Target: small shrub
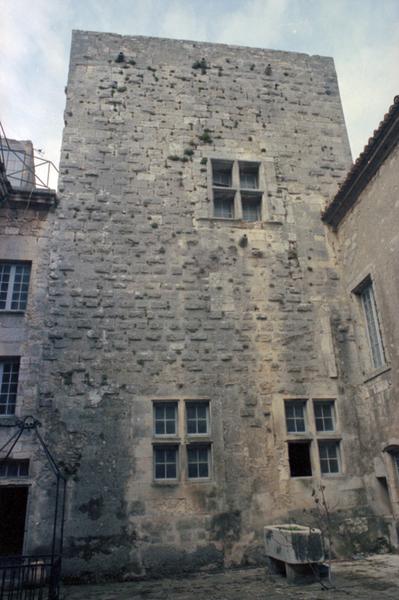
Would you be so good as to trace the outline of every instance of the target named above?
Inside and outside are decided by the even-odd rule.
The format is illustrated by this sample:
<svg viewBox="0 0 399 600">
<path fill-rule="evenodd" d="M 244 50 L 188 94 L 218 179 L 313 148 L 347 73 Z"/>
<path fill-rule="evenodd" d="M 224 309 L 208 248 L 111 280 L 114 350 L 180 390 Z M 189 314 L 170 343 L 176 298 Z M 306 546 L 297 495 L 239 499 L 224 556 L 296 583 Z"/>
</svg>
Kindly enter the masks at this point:
<svg viewBox="0 0 399 600">
<path fill-rule="evenodd" d="M 123 52 L 121 50 L 118 55 L 116 59 L 115 60 L 116 63 L 121 63 L 125 62 L 125 57 Z"/>
<path fill-rule="evenodd" d="M 192 68 L 196 70 L 199 69 L 201 70 L 201 74 L 206 74 L 207 69 L 209 69 L 210 68 L 205 59 L 206 58 L 202 58 L 200 61 L 196 61 L 192 64 Z"/>
<path fill-rule="evenodd" d="M 203 143 L 210 144 L 214 141 L 213 140 L 210 134 L 211 133 L 209 129 L 205 129 L 201 136 L 199 136 L 199 138 Z"/>
</svg>

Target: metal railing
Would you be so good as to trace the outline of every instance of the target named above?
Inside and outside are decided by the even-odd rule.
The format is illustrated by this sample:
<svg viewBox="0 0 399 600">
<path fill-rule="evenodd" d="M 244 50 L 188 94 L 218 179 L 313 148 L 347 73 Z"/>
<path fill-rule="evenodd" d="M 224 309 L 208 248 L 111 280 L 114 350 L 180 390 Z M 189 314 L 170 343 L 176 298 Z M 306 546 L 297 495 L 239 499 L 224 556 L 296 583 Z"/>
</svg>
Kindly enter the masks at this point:
<svg viewBox="0 0 399 600">
<path fill-rule="evenodd" d="M 7 178 L 12 188 L 16 190 L 21 189 L 37 189 L 48 190 L 56 187 L 59 171 L 52 161 L 46 159 L 41 156 L 34 153 L 33 148 L 29 142 L 29 149 L 26 144 L 8 139 L 5 133 L 2 123 L 0 121 L 0 160 L 3 164 L 5 169 Z"/>
<path fill-rule="evenodd" d="M 39 431 L 41 424 L 38 420 L 31 416 L 26 416 L 21 420 L 17 420 L 14 426 L 16 430 L 0 449 L 0 456 L 4 451 L 5 455 L 2 460 L 7 461 L 22 435 L 27 432 L 34 433 L 39 444 L 56 479 L 54 504 L 53 523 L 51 541 L 51 554 L 41 555 L 30 555 L 0 556 L 0 600 L 59 600 L 59 591 L 63 542 L 66 489 L 66 480 Z"/>
<path fill-rule="evenodd" d="M 59 600 L 59 589 L 61 558 L 50 555 L 43 555 L 41 556 L 27 556 L 5 557 L 0 557 L 0 600 Z"/>
</svg>

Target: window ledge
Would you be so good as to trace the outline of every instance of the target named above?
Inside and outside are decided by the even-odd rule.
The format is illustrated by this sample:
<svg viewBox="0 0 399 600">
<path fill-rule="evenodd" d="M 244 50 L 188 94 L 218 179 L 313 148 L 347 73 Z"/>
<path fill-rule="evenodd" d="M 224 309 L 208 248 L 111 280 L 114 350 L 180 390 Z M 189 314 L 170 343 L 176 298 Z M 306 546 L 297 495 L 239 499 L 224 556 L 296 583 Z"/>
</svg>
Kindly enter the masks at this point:
<svg viewBox="0 0 399 600">
<path fill-rule="evenodd" d="M 18 417 L 15 415 L 0 415 L 0 427 L 16 427 L 17 425 Z"/>
<path fill-rule="evenodd" d="M 240 228 L 257 228 L 263 229 L 264 227 L 275 226 L 275 225 L 282 226 L 283 222 L 280 220 L 276 220 L 264 219 L 257 221 L 245 221 L 242 219 L 233 218 L 211 217 L 198 217 L 196 220 L 200 222 L 223 224 Z"/>
<path fill-rule="evenodd" d="M 178 445 L 182 442 L 180 437 L 176 437 L 166 436 L 164 437 L 160 436 L 154 436 L 152 440 L 152 444 L 155 445 L 167 445 L 169 444 L 174 445 Z"/>
<path fill-rule="evenodd" d="M 178 486 L 179 486 L 180 482 L 177 480 L 155 480 L 152 482 L 152 486 L 157 487 L 167 487 L 174 488 Z"/>
<path fill-rule="evenodd" d="M 380 368 L 373 371 L 366 376 L 364 380 L 364 383 L 366 383 L 381 375 L 386 373 L 390 371 L 391 367 L 389 365 L 385 365 L 381 367 Z"/>
</svg>

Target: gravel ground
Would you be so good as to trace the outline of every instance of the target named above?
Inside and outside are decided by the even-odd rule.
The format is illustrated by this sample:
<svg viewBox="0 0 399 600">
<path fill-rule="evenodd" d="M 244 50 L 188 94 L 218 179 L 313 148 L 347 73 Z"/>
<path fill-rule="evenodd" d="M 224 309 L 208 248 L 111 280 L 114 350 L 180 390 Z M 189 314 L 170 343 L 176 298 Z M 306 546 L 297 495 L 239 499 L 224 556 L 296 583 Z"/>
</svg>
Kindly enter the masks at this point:
<svg viewBox="0 0 399 600">
<path fill-rule="evenodd" d="M 71 586 L 63 586 L 62 598 L 66 600 L 243 600 L 271 600 L 275 599 L 294 600 L 326 600 L 333 599 L 375 600 L 386 599 L 399 600 L 399 555 L 390 554 L 369 556 L 358 560 L 333 563 L 333 588 L 326 590 L 318 583 L 303 585 L 288 584 L 285 579 L 275 575 L 271 576 L 264 568 L 233 570 L 215 573 L 203 573 L 183 579 L 166 579 L 155 581 L 148 581 Z M 331 585 L 325 581 L 326 586 Z"/>
</svg>

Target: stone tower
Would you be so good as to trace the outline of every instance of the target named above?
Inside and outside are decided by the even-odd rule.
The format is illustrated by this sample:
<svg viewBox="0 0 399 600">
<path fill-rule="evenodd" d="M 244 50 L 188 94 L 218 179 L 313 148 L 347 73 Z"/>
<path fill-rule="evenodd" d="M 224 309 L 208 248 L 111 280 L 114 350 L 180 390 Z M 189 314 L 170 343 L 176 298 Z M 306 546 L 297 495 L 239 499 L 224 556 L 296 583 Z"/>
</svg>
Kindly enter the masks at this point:
<svg viewBox="0 0 399 600">
<path fill-rule="evenodd" d="M 60 207 L 53 223 L 46 347 L 41 393 L 47 400 L 47 419 L 70 477 L 65 546 L 68 572 L 124 573 L 129 576 L 158 574 L 218 564 L 252 563 L 259 558 L 264 524 L 305 516 L 314 524 L 312 489 L 325 484 L 327 497 L 349 525 L 358 514 L 370 515 L 370 532 L 380 527 L 365 504 L 355 418 L 342 365 L 354 354 L 347 333 L 347 310 L 320 213 L 334 193 L 351 160 L 333 60 L 319 56 L 212 44 L 74 31 L 68 83 L 61 165 Z"/>
</svg>

